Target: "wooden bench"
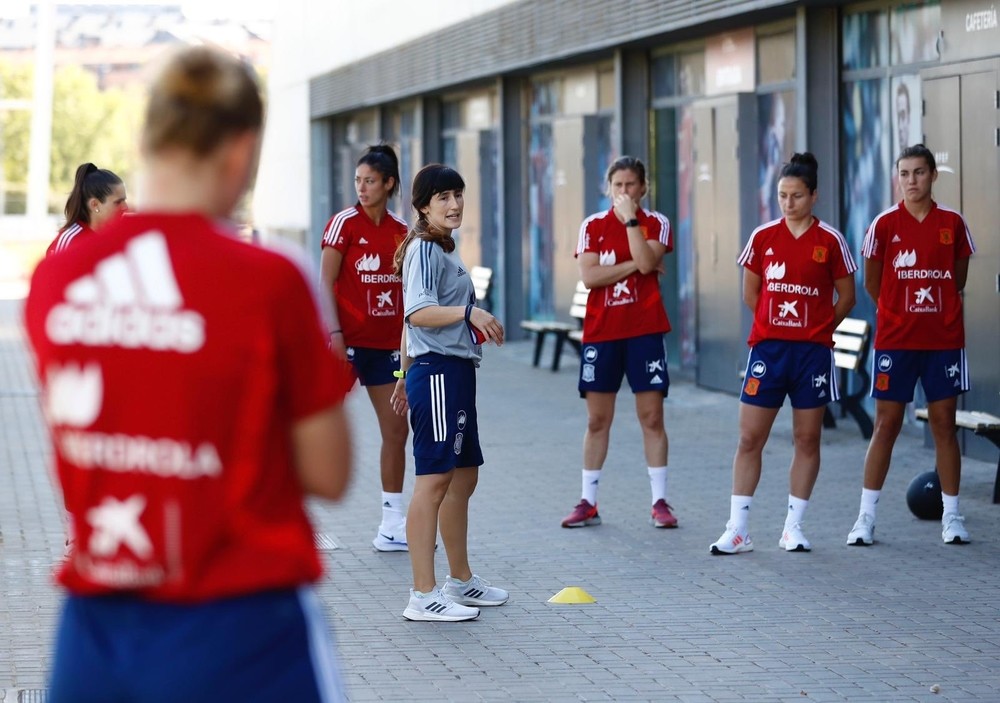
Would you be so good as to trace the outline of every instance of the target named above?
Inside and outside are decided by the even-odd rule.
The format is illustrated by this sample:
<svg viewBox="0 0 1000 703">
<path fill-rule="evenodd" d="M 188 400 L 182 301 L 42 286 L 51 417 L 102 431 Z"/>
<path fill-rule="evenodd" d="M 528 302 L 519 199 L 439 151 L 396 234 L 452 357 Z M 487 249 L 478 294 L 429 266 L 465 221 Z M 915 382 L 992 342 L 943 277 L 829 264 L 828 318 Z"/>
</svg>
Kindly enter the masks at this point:
<svg viewBox="0 0 1000 703">
<path fill-rule="evenodd" d="M 983 412 L 959 410 L 956 414 L 956 429 L 967 429 L 973 431 L 976 435 L 984 437 L 1000 448 L 1000 417 Z M 994 504 L 1000 503 L 1000 459 L 998 465 L 994 485 L 993 500 Z M 927 408 L 920 408 L 915 411 L 916 418 L 926 422 L 930 420 Z"/>
<path fill-rule="evenodd" d="M 871 379 L 866 362 L 871 342 L 871 326 L 866 320 L 854 318 L 845 318 L 835 330 L 833 336 L 835 365 L 838 371 L 838 384 L 841 394 L 839 402 L 841 419 L 849 414 L 855 419 L 865 439 L 870 439 L 873 432 L 873 421 L 862 404 L 870 389 Z M 858 374 L 861 382 L 853 393 L 847 394 L 846 390 L 850 373 Z M 835 427 L 836 423 L 833 415 L 828 406 L 824 418 L 824 427 Z"/>
<path fill-rule="evenodd" d="M 488 267 L 478 266 L 473 266 L 470 272 L 470 276 L 474 286 L 476 298 L 477 306 L 491 311 L 491 286 L 493 274 L 493 269 Z"/>
<path fill-rule="evenodd" d="M 582 337 L 582 325 L 586 312 L 586 308 L 589 291 L 583 283 L 578 281 L 569 311 L 570 317 L 574 318 L 574 322 L 525 320 L 521 322 L 521 328 L 536 335 L 532 366 L 539 367 L 543 347 L 546 337 L 553 336 L 555 341 L 551 370 L 555 372 L 559 370 L 562 352 L 567 341 L 578 353 L 581 349 Z"/>
<path fill-rule="evenodd" d="M 834 359 L 838 374 L 838 387 L 841 391 L 841 397 L 839 401 L 841 418 L 846 417 L 848 412 L 856 421 L 865 439 L 870 439 L 873 432 L 873 421 L 862 404 L 870 386 L 870 376 L 867 370 L 866 362 L 871 340 L 871 326 L 867 321 L 854 318 L 845 318 L 834 332 Z M 858 374 L 861 380 L 858 390 L 850 394 L 845 394 L 848 378 L 851 372 Z M 823 422 L 825 428 L 836 428 L 836 420 L 828 404 L 825 410 Z M 741 369 L 739 375 L 742 380 L 745 376 L 745 369 Z"/>
</svg>

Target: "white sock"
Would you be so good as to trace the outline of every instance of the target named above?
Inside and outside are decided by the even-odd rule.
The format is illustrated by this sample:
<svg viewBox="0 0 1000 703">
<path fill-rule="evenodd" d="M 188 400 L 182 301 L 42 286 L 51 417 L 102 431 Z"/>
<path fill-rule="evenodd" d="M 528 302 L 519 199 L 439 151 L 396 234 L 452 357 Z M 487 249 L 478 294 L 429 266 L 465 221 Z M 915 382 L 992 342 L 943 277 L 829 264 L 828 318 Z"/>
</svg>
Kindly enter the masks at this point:
<svg viewBox="0 0 1000 703">
<path fill-rule="evenodd" d="M 952 496 L 942 492 L 943 515 L 954 514 L 959 514 L 959 495 Z"/>
<path fill-rule="evenodd" d="M 382 491 L 382 525 L 396 525 L 401 524 L 404 518 L 403 497 L 403 493 L 393 493 Z"/>
<path fill-rule="evenodd" d="M 667 465 L 660 467 L 648 467 L 648 472 L 650 483 L 652 498 L 652 505 L 661 499 L 666 501 L 667 475 Z"/>
<path fill-rule="evenodd" d="M 739 530 L 743 531 L 747 528 L 752 496 L 746 496 L 732 495 L 731 499 L 730 522 L 734 524 Z"/>
<path fill-rule="evenodd" d="M 597 505 L 597 495 L 602 469 L 592 470 L 583 469 L 582 474 L 582 498 L 592 505 Z"/>
<path fill-rule="evenodd" d="M 874 519 L 876 515 L 876 509 L 881 490 L 875 490 L 863 488 L 860 507 L 860 513 L 867 513 Z"/>
<path fill-rule="evenodd" d="M 788 501 L 788 511 L 786 516 L 785 525 L 787 527 L 793 524 L 798 524 L 802 522 L 805 510 L 808 504 L 808 500 L 798 498 L 789 494 Z"/>
</svg>

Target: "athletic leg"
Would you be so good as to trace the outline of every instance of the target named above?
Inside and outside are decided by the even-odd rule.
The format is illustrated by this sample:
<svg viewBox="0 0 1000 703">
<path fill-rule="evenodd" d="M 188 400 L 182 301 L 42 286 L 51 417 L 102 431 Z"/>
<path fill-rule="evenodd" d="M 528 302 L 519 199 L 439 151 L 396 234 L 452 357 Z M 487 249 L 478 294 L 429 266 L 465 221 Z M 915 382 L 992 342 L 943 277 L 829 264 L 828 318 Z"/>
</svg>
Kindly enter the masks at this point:
<svg viewBox="0 0 1000 703">
<path fill-rule="evenodd" d="M 380 463 L 382 490 L 389 493 L 401 493 L 403 489 L 406 464 L 405 453 L 409 429 L 407 417 L 396 414 L 391 407 L 390 398 L 394 389 L 394 384 L 365 386 L 376 414 L 382 441 L 380 457 Z"/>
<path fill-rule="evenodd" d="M 441 504 L 440 513 L 440 531 L 445 548 L 451 577 L 460 581 L 466 581 L 473 576 L 468 560 L 468 511 L 469 501 L 477 486 L 479 471 L 478 467 L 455 468 L 452 472 L 452 480 Z"/>
<path fill-rule="evenodd" d="M 453 470 L 446 473 L 417 475 L 414 484 L 414 491 L 409 508 L 407 520 L 407 539 L 413 575 L 413 590 L 429 593 L 437 586 L 434 570 L 434 554 L 440 509 L 455 472 Z"/>
</svg>

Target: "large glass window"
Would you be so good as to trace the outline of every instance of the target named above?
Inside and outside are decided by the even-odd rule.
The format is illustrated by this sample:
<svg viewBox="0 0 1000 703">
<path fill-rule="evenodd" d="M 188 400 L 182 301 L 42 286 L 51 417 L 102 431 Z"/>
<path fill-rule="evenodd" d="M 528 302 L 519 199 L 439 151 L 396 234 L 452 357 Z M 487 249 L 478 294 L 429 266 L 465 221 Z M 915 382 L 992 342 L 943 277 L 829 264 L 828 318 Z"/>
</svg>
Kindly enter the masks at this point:
<svg viewBox="0 0 1000 703">
<path fill-rule="evenodd" d="M 651 64 L 651 79 L 653 99 L 703 95 L 705 83 L 705 56 L 703 50 L 663 54 L 653 58 Z"/>
<path fill-rule="evenodd" d="M 477 265 L 496 266 L 496 255 L 499 211 L 496 180 L 498 159 L 496 132 L 498 116 L 497 95 L 493 90 L 477 90 L 445 98 L 442 107 L 442 161 L 459 172 L 466 184 L 465 208 L 462 227 L 455 234 L 458 250 L 467 266 Z"/>
<path fill-rule="evenodd" d="M 757 37 L 757 51 L 758 85 L 789 82 L 794 80 L 796 63 L 795 58 L 795 36 L 794 31 L 784 31 L 779 33 L 762 35 Z"/>
<path fill-rule="evenodd" d="M 777 197 L 777 189 L 778 177 L 783 164 L 788 161 L 795 150 L 796 135 L 795 130 L 796 120 L 794 91 L 781 91 L 762 95 L 757 98 L 759 119 L 758 148 L 758 222 L 763 223 L 782 217 Z"/>
<path fill-rule="evenodd" d="M 849 14 L 844 18 L 842 40 L 842 68 L 848 71 L 884 66 L 888 63 L 887 41 L 888 29 L 887 15 L 884 11 L 877 10 Z"/>
<path fill-rule="evenodd" d="M 895 65 L 936 61 L 940 58 L 938 41 L 941 28 L 940 6 L 936 3 L 924 5 L 910 3 L 892 8 L 890 18 L 890 49 L 891 63 Z"/>
<path fill-rule="evenodd" d="M 894 181 L 894 160 L 905 147 L 922 141 L 922 91 L 919 76 L 920 67 L 939 60 L 938 42 L 941 26 L 939 2 L 886 2 L 880 6 L 870 4 L 844 16 L 842 29 L 843 81 L 841 94 L 842 132 L 841 227 L 859 263 L 864 235 L 873 218 L 898 198 Z M 859 296 L 854 315 L 874 320 L 874 308 L 867 296 Z"/>
<path fill-rule="evenodd" d="M 535 319 L 566 318 L 579 273 L 575 257 L 580 224 L 589 213 L 606 208 L 608 204 L 603 176 L 614 155 L 612 151 L 613 109 L 615 100 L 614 73 L 609 66 L 602 65 L 563 72 L 557 76 L 540 76 L 531 82 L 530 95 L 528 161 L 529 199 L 529 225 L 526 246 L 529 274 L 526 292 L 526 316 Z"/>
<path fill-rule="evenodd" d="M 387 108 L 385 120 L 387 131 L 383 138 L 394 146 L 399 160 L 400 184 L 399 196 L 389 205 L 395 212 L 409 221 L 413 222 L 413 214 L 411 210 L 411 190 L 412 180 L 422 163 L 422 145 L 418 107 L 416 103 L 408 103 Z"/>
</svg>

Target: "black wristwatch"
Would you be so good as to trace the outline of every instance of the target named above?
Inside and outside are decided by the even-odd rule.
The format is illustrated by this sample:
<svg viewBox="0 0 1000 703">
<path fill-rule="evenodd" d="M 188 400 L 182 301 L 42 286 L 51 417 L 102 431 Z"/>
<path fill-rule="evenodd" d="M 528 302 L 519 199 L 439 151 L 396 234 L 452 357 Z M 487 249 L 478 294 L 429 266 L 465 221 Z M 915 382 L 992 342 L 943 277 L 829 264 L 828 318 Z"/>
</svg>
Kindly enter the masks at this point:
<svg viewBox="0 0 1000 703">
<path fill-rule="evenodd" d="M 633 218 L 624 223 L 626 227 L 626 228 L 631 227 L 635 227 L 639 226 L 639 221 L 637 218 Z"/>
</svg>

